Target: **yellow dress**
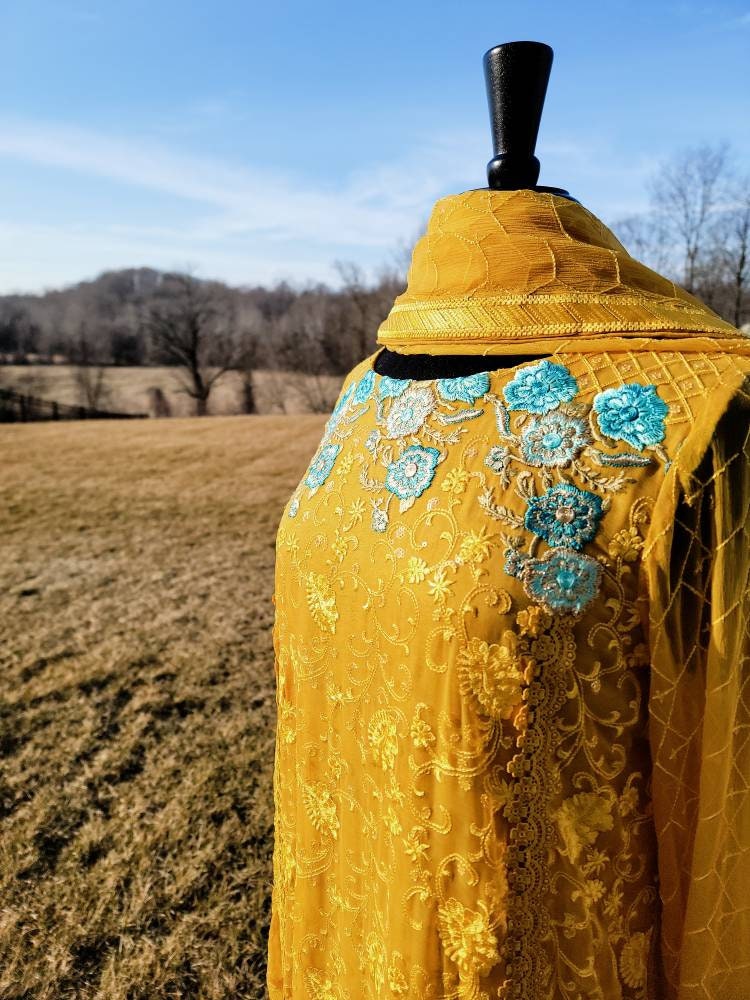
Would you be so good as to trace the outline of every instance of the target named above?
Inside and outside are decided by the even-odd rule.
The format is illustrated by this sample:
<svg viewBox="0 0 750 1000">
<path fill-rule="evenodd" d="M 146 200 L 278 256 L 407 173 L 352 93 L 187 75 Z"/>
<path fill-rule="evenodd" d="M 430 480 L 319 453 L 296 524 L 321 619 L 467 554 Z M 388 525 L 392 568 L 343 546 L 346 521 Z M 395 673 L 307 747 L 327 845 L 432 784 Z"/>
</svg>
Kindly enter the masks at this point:
<svg viewBox="0 0 750 1000">
<path fill-rule="evenodd" d="M 284 510 L 277 536 L 274 639 L 278 722 L 274 773 L 275 841 L 267 981 L 271 1000 L 637 1000 L 741 1000 L 750 994 L 750 341 L 679 287 L 632 259 L 606 226 L 582 206 L 550 193 L 479 189 L 439 200 L 414 251 L 408 286 L 379 330 L 379 343 L 406 353 L 486 353 L 487 371 L 466 377 L 419 381 L 379 376 L 371 355 L 350 371 L 309 468 Z M 495 354 L 534 354 L 539 361 L 493 368 Z"/>
</svg>

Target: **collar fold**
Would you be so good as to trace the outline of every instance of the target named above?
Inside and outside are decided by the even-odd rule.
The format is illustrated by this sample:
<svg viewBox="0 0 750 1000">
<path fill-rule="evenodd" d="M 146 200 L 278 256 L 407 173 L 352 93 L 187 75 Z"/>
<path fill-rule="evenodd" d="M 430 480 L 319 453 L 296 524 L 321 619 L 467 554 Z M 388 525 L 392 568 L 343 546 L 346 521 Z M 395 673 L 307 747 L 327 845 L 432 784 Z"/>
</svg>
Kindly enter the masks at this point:
<svg viewBox="0 0 750 1000">
<path fill-rule="evenodd" d="M 511 191 L 476 189 L 439 199 L 434 205 L 426 232 L 415 245 L 406 290 L 398 296 L 378 332 L 377 343 L 402 353 L 489 354 L 583 352 L 610 350 L 723 351 L 750 355 L 750 339 L 688 292 L 630 256 L 611 230 L 583 206 L 560 195 L 526 189 Z"/>
</svg>

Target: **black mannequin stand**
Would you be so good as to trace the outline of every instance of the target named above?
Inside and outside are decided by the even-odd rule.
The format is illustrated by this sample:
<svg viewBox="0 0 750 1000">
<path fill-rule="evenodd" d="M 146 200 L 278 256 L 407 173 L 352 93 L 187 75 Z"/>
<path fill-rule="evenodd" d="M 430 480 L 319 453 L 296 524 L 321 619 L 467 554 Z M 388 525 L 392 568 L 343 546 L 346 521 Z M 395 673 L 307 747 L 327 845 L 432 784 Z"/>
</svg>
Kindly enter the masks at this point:
<svg viewBox="0 0 750 1000">
<path fill-rule="evenodd" d="M 527 189 L 551 193 L 576 201 L 565 189 L 537 185 L 541 165 L 534 153 L 554 52 L 546 43 L 530 41 L 506 42 L 489 50 L 483 56 L 483 62 L 493 141 L 494 156 L 487 165 L 488 188 L 494 190 L 510 190 Z M 376 357 L 374 368 L 378 374 L 403 379 L 428 380 L 463 376 L 485 371 L 510 367 L 540 359 L 537 355 L 437 355 L 421 354 L 403 355 L 385 348 Z"/>
</svg>

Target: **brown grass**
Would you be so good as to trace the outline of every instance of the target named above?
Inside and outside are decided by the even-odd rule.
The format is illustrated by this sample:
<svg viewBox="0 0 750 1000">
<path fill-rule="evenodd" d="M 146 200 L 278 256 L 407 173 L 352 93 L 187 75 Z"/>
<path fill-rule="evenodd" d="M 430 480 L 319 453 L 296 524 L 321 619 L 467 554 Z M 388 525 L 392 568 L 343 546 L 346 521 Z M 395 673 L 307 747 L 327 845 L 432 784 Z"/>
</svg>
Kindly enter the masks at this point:
<svg viewBox="0 0 750 1000">
<path fill-rule="evenodd" d="M 0 704 L 0 988 L 2 1000 L 165 1000 L 169 998 L 258 998 L 265 995 L 265 961 L 271 885 L 272 779 L 275 709 L 271 633 L 275 528 L 282 508 L 320 440 L 323 418 L 308 416 L 93 422 L 15 426 L 0 429 L 4 465 L 0 501 L 2 545 L 0 611 L 2 690 Z"/>
</svg>

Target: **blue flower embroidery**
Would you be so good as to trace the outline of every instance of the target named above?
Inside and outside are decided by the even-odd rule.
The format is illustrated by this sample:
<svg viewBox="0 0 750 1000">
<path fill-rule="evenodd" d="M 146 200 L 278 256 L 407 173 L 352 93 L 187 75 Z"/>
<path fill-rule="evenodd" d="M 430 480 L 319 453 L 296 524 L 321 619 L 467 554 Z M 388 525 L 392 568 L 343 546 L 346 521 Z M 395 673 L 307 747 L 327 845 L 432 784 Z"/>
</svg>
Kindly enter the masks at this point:
<svg viewBox="0 0 750 1000">
<path fill-rule="evenodd" d="M 562 483 L 549 488 L 543 495 L 529 498 L 524 522 L 527 529 L 543 539 L 551 546 L 563 546 L 578 550 L 594 538 L 603 512 L 602 498 L 568 483 Z"/>
<path fill-rule="evenodd" d="M 524 458 L 530 464 L 535 466 L 562 467 L 567 466 L 583 447 L 590 443 L 591 439 L 586 423 L 582 420 L 560 411 L 553 412 L 533 418 L 521 438 L 521 446 Z"/>
<path fill-rule="evenodd" d="M 372 394 L 375 382 L 375 372 L 369 369 L 362 377 L 357 384 L 354 392 L 353 399 L 355 403 L 362 404 L 368 401 Z"/>
<path fill-rule="evenodd" d="M 535 364 L 520 369 L 513 378 L 504 388 L 504 395 L 510 409 L 514 410 L 519 409 L 539 414 L 548 412 L 562 403 L 572 400 L 578 389 L 577 381 L 564 366 L 545 359 Z"/>
<path fill-rule="evenodd" d="M 305 480 L 305 484 L 313 491 L 317 490 L 326 480 L 329 476 L 341 447 L 339 444 L 329 444 L 321 447 L 312 462 Z"/>
<path fill-rule="evenodd" d="M 437 463 L 441 454 L 436 448 L 413 445 L 405 450 L 400 458 L 389 465 L 385 481 L 385 485 L 388 490 L 402 500 L 420 496 L 425 491 L 432 481 Z"/>
<path fill-rule="evenodd" d="M 446 378 L 437 380 L 437 391 L 442 398 L 449 401 L 461 400 L 470 404 L 488 392 L 490 384 L 489 375 L 486 371 L 463 377 Z"/>
<path fill-rule="evenodd" d="M 378 392 L 378 397 L 381 399 L 398 397 L 407 389 L 410 384 L 410 379 L 398 379 L 387 376 L 381 376 L 379 381 Z"/>
<path fill-rule="evenodd" d="M 665 427 L 664 422 L 668 409 L 667 404 L 658 396 L 656 386 L 630 383 L 621 386 L 605 390 L 597 394 L 593 402 L 593 408 L 597 415 L 599 426 L 604 435 L 616 440 L 621 440 L 638 449 L 659 444 L 665 438 Z"/>
<path fill-rule="evenodd" d="M 335 405 L 327 422 L 325 433 L 330 434 L 336 428 L 351 397 L 355 389 L 355 383 L 350 383 Z"/>
<path fill-rule="evenodd" d="M 521 577 L 527 595 L 552 613 L 580 613 L 594 598 L 598 592 L 601 573 L 600 564 L 595 560 L 569 549 L 559 548 L 548 550 L 542 558 L 523 558 L 516 574 Z"/>
</svg>

